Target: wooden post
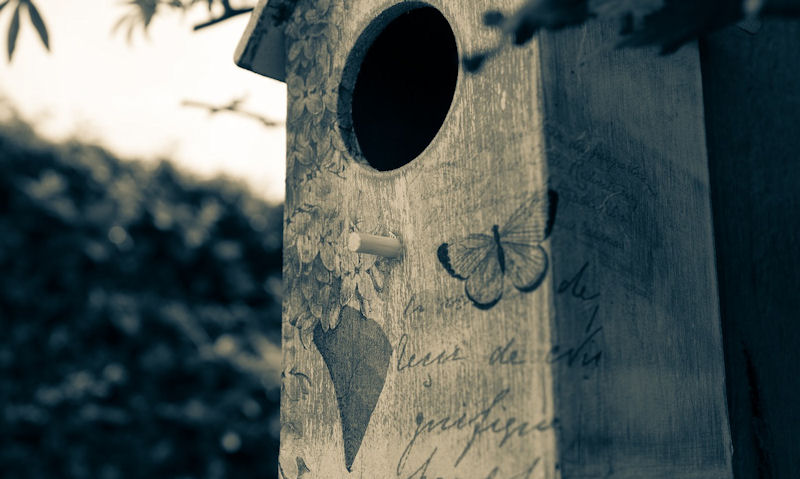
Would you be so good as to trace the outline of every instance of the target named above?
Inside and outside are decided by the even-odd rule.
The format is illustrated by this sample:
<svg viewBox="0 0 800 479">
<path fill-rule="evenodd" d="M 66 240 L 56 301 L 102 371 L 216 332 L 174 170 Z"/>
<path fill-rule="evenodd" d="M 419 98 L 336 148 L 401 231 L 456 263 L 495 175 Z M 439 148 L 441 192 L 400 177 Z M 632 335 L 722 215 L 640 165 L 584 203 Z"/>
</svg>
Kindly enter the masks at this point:
<svg viewBox="0 0 800 479">
<path fill-rule="evenodd" d="M 757 30 L 747 32 L 735 26 L 712 35 L 704 42 L 703 67 L 713 205 L 723 331 L 725 335 L 728 395 L 734 450 L 734 468 L 737 477 L 793 477 L 800 468 L 800 450 L 794 438 L 800 426 L 795 397 L 800 387 L 800 377 L 794 371 L 800 357 L 800 249 L 797 242 L 800 229 L 800 136 L 796 133 L 800 119 L 800 78 L 796 66 L 800 60 L 795 41 L 800 34 L 800 22 L 785 20 L 768 20 Z"/>
<path fill-rule="evenodd" d="M 281 478 L 474 478 L 732 478 L 709 198 L 699 59 L 695 46 L 663 59 L 648 51 L 614 51 L 614 26 L 594 24 L 537 39 L 530 48 L 512 50 L 492 60 L 478 76 L 449 69 L 448 30 L 458 52 L 476 51 L 494 44 L 493 33 L 479 26 L 486 2 L 355 0 L 348 2 L 299 2 L 285 29 L 289 111 L 284 283 L 283 382 L 281 413 Z M 346 247 L 351 232 L 401 239 L 403 257 L 391 258 L 353 252 Z M 264 28 L 245 38 L 243 64 L 254 65 Z M 513 1 L 490 7 L 514 8 Z"/>
</svg>

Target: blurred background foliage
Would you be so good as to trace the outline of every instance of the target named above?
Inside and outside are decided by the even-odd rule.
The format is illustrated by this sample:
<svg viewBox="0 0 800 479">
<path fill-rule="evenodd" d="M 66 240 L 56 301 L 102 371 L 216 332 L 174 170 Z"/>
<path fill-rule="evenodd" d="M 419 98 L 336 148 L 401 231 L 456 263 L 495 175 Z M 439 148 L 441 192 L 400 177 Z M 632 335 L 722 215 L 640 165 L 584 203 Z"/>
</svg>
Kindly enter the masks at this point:
<svg viewBox="0 0 800 479">
<path fill-rule="evenodd" d="M 673 53 L 683 45 L 701 36 L 742 20 L 753 23 L 761 16 L 800 17 L 800 0 L 526 0 L 514 10 L 507 12 L 492 9 L 483 13 L 484 25 L 502 32 L 500 41 L 490 49 L 471 53 L 464 57 L 464 66 L 468 71 L 477 72 L 486 60 L 509 46 L 527 44 L 539 30 L 556 30 L 582 24 L 593 18 L 615 18 L 620 24 L 620 46 L 635 47 L 658 45 L 663 54 Z M 112 31 L 124 31 L 128 40 L 132 40 L 135 30 L 140 29 L 145 35 L 154 18 L 161 12 L 170 11 L 184 12 L 199 6 L 208 9 L 208 19 L 193 26 L 196 31 L 253 11 L 253 2 L 247 2 L 241 6 L 229 0 L 123 0 L 128 10 L 113 26 Z M 7 34 L 7 50 L 9 62 L 13 58 L 22 18 L 27 18 L 35 29 L 44 47 L 50 49 L 47 25 L 33 0 L 0 0 L 0 11 L 6 8 L 12 12 Z M 284 0 L 277 23 L 287 19 L 298 0 Z"/>
<path fill-rule="evenodd" d="M 229 0 L 123 0 L 122 4 L 126 5 L 126 11 L 112 27 L 112 32 L 123 32 L 130 43 L 134 34 L 139 29 L 145 36 L 153 20 L 158 14 L 168 11 L 184 13 L 197 7 L 206 8 L 208 12 L 208 19 L 193 26 L 195 31 L 212 26 L 237 16 L 250 13 L 254 8 L 250 3 L 240 7 Z M 7 33 L 7 53 L 9 62 L 13 59 L 21 26 L 27 22 L 34 28 L 45 49 L 50 51 L 49 31 L 44 17 L 36 3 L 32 0 L 0 0 L 0 12 L 6 10 L 10 12 Z"/>
<path fill-rule="evenodd" d="M 264 203 L 232 180 L 201 181 L 177 170 L 166 161 L 156 165 L 121 160 L 99 147 L 72 141 L 53 145 L 42 140 L 11 112 L 0 127 L 0 413 L 0 478 L 171 478 L 276 477 L 280 395 L 281 207 Z"/>
</svg>

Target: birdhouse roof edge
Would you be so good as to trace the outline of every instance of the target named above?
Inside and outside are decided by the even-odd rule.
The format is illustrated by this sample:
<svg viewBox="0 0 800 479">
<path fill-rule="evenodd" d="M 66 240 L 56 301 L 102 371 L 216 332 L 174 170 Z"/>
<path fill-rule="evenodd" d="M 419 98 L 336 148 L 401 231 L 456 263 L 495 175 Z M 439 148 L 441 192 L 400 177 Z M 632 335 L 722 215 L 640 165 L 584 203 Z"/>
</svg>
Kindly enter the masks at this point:
<svg viewBox="0 0 800 479">
<path fill-rule="evenodd" d="M 259 0 L 254 8 L 244 32 L 238 43 L 234 53 L 234 61 L 236 65 L 242 68 L 279 81 L 285 81 L 285 49 L 284 24 L 294 9 L 298 0 Z"/>
</svg>

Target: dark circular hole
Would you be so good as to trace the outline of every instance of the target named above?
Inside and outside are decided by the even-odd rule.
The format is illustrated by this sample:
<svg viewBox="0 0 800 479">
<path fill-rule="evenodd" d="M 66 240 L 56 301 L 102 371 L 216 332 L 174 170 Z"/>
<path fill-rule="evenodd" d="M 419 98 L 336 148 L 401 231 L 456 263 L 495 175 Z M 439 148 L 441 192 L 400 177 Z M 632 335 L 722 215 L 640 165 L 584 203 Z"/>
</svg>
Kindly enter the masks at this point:
<svg viewBox="0 0 800 479">
<path fill-rule="evenodd" d="M 406 11 L 390 21 L 374 40 L 363 57 L 353 89 L 350 108 L 353 131 L 362 155 L 373 168 L 383 171 L 395 169 L 408 163 L 421 153 L 433 139 L 443 123 L 451 104 L 457 80 L 459 63 L 455 36 L 445 17 L 433 7 L 424 6 Z M 362 37 L 369 36 L 369 27 Z M 353 150 L 352 137 L 349 146 Z"/>
</svg>

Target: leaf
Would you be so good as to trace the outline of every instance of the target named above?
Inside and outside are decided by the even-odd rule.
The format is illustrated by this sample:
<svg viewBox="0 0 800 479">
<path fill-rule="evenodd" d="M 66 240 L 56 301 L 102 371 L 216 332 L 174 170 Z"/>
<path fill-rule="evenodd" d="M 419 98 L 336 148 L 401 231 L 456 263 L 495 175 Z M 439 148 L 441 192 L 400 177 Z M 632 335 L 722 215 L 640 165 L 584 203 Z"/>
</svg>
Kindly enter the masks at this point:
<svg viewBox="0 0 800 479">
<path fill-rule="evenodd" d="M 338 326 L 325 332 L 319 324 L 314 331 L 314 341 L 327 367 L 333 383 L 342 423 L 345 465 L 349 472 L 363 439 L 371 417 L 384 386 L 392 350 L 390 343 L 380 326 L 351 307 L 344 307 L 341 313 Z"/>
<path fill-rule="evenodd" d="M 48 51 L 50 50 L 48 32 L 45 24 L 38 10 L 31 0 L 27 2 L 28 11 L 31 21 L 33 25 L 36 29 L 42 42 Z"/>
<path fill-rule="evenodd" d="M 697 2 L 673 0 L 664 1 L 663 7 L 644 16 L 644 26 L 639 30 L 634 32 L 617 45 L 621 47 L 639 47 L 653 45 L 659 45 L 662 54 L 669 54 L 676 51 L 685 44 L 695 39 L 699 36 L 709 33 L 741 19 L 743 15 L 742 6 L 739 2 Z"/>
<path fill-rule="evenodd" d="M 588 4 L 586 0 L 528 0 L 514 15 L 508 22 L 513 43 L 517 45 L 522 45 L 528 42 L 539 29 L 544 28 L 550 30 L 559 30 L 566 27 L 583 23 L 589 17 Z"/>
<path fill-rule="evenodd" d="M 479 53 L 471 56 L 465 57 L 463 60 L 463 65 L 466 71 L 470 73 L 474 73 L 480 70 L 483 64 L 487 57 L 487 55 L 483 53 Z"/>
<path fill-rule="evenodd" d="M 146 31 L 156 13 L 159 2 L 155 0 L 132 0 L 131 3 L 137 6 L 143 23 L 144 30 Z"/>
<path fill-rule="evenodd" d="M 512 33 L 513 44 L 518 46 L 526 44 L 538 30 L 539 26 L 533 21 L 526 20 L 519 23 Z"/>
<path fill-rule="evenodd" d="M 114 24 L 111 29 L 111 33 L 113 34 L 124 24 L 129 21 L 130 14 L 126 14 L 118 19 Z"/>
<path fill-rule="evenodd" d="M 495 10 L 491 10 L 484 13 L 483 20 L 484 25 L 490 27 L 500 27 L 505 18 L 502 12 Z"/>
<path fill-rule="evenodd" d="M 15 49 L 19 31 L 20 23 L 20 13 L 21 3 L 17 5 L 17 6 L 13 14 L 8 33 L 8 41 L 7 45 L 8 49 L 8 60 L 11 61 Z"/>
</svg>

